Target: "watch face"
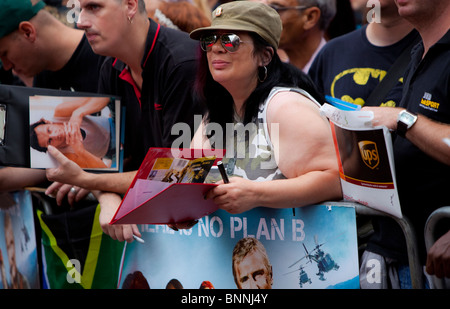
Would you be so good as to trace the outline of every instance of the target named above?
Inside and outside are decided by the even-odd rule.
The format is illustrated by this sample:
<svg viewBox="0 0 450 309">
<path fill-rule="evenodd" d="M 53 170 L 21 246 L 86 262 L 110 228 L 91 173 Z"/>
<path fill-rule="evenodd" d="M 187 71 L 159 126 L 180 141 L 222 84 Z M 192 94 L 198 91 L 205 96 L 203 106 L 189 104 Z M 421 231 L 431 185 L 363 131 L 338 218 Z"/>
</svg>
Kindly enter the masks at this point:
<svg viewBox="0 0 450 309">
<path fill-rule="evenodd" d="M 406 124 L 408 127 L 409 128 L 416 121 L 417 117 L 417 116 L 406 111 L 404 111 L 399 114 L 398 122 L 399 121 Z"/>
<path fill-rule="evenodd" d="M 412 115 L 408 113 L 402 113 L 399 120 L 408 124 L 413 122 L 415 119 L 416 118 Z"/>
</svg>

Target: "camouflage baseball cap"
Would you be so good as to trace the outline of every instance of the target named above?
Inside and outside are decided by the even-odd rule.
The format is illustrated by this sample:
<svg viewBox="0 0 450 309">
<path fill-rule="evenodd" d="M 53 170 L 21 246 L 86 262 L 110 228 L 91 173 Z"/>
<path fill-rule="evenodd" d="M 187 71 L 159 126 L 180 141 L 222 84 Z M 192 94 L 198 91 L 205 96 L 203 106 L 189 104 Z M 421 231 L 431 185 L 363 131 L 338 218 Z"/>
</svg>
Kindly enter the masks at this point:
<svg viewBox="0 0 450 309">
<path fill-rule="evenodd" d="M 255 32 L 276 49 L 278 46 L 282 29 L 282 25 L 279 14 L 269 6 L 260 2 L 246 1 L 232 1 L 219 6 L 212 12 L 212 21 L 211 26 L 199 28 L 190 33 L 190 37 L 193 39 L 199 40 L 203 34 L 216 30 L 229 30 Z"/>
<path fill-rule="evenodd" d="M 0 39 L 16 30 L 21 22 L 30 20 L 33 17 L 43 8 L 45 7 L 45 3 L 42 0 L 33 5 L 30 0 L 0 0 Z"/>
</svg>

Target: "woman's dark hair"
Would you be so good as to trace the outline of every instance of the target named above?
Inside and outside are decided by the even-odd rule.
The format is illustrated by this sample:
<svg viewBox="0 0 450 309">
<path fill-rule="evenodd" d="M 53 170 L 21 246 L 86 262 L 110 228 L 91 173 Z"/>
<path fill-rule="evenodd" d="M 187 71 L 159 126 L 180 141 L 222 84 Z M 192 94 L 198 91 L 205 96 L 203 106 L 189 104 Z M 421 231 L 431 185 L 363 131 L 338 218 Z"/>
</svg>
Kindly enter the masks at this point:
<svg viewBox="0 0 450 309">
<path fill-rule="evenodd" d="M 324 97 L 317 90 L 309 76 L 291 64 L 283 63 L 276 52 L 267 66 L 267 77 L 263 82 L 259 82 L 256 88 L 246 101 L 244 106 L 245 112 L 243 121 L 244 125 L 251 122 L 257 116 L 259 107 L 268 96 L 273 87 L 277 86 L 292 87 L 297 87 L 306 91 L 310 94 L 320 103 L 324 102 Z M 206 116 L 207 122 L 219 123 L 224 129 L 227 123 L 233 123 L 234 119 L 233 99 L 226 89 L 213 79 L 208 67 L 206 53 L 199 48 L 199 67 L 196 80 L 194 87 L 194 100 L 205 107 L 207 112 Z M 249 33 L 253 39 L 254 45 L 254 54 L 261 53 L 270 45 L 258 35 L 255 33 Z M 262 80 L 264 77 L 264 72 L 258 72 Z"/>
</svg>

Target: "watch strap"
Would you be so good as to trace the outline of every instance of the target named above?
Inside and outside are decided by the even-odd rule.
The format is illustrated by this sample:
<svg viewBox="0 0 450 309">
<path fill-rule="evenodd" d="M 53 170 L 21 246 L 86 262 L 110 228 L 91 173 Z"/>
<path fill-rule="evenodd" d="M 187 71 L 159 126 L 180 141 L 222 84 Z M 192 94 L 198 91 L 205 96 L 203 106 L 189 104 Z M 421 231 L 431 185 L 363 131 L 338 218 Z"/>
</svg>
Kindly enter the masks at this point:
<svg viewBox="0 0 450 309">
<path fill-rule="evenodd" d="M 407 124 L 401 121 L 398 121 L 397 124 L 397 129 L 396 131 L 398 135 L 404 138 L 405 138 L 406 133 L 408 129 L 408 128 Z"/>
<path fill-rule="evenodd" d="M 400 114 L 405 113 L 415 117 L 415 120 L 410 124 L 404 122 L 399 119 L 397 122 L 397 134 L 402 137 L 405 138 L 407 130 L 412 127 L 415 123 L 417 119 L 417 115 L 414 113 L 407 110 L 403 110 L 405 111 L 400 112 Z"/>
</svg>

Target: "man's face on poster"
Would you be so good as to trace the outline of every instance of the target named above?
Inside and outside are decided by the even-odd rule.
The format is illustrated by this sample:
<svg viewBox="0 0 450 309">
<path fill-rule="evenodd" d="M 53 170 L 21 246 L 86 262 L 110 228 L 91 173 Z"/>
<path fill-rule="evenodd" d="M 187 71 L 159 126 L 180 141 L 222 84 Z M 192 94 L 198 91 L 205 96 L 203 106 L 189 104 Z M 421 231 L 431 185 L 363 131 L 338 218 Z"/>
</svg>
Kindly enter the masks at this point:
<svg viewBox="0 0 450 309">
<path fill-rule="evenodd" d="M 243 289 L 271 289 L 272 283 L 273 283 L 271 267 L 265 263 L 265 259 L 260 252 L 253 250 L 244 257 L 241 262 L 234 265 L 236 272 L 237 279 L 238 284 L 238 288 Z"/>
<path fill-rule="evenodd" d="M 63 124 L 55 123 L 48 123 L 39 125 L 35 128 L 35 132 L 38 140 L 39 146 L 46 148 L 51 145 L 57 148 L 61 148 L 67 145 L 66 142 L 66 133 Z"/>
</svg>

